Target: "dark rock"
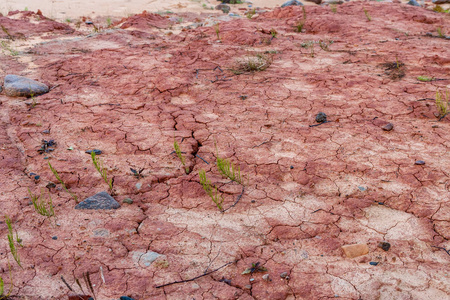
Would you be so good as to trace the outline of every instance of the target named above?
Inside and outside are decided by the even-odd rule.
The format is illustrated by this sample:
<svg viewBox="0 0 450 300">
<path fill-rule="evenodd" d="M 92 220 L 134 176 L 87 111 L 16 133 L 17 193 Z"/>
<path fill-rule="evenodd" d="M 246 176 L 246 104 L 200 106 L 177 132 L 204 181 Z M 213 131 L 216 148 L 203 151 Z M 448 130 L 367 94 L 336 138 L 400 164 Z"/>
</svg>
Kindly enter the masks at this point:
<svg viewBox="0 0 450 300">
<path fill-rule="evenodd" d="M 389 250 L 391 246 L 390 243 L 386 242 L 382 241 L 384 242 L 379 242 L 378 247 L 385 251 L 388 251 Z"/>
<path fill-rule="evenodd" d="M 134 299 L 127 296 L 122 296 L 121 295 L 120 300 L 134 300 Z"/>
<path fill-rule="evenodd" d="M 415 162 L 415 165 L 424 165 L 425 163 L 425 161 L 421 160 L 419 160 Z"/>
<path fill-rule="evenodd" d="M 415 0 L 410 0 L 407 4 L 414 6 L 420 7 L 420 4 Z"/>
<path fill-rule="evenodd" d="M 393 128 L 394 127 L 392 123 L 389 123 L 385 125 L 381 128 L 385 131 L 391 131 Z"/>
<path fill-rule="evenodd" d="M 375 266 L 379 264 L 379 262 L 369 262 L 369 264 Z"/>
<path fill-rule="evenodd" d="M 100 192 L 88 198 L 76 205 L 75 209 L 90 209 L 99 210 L 116 209 L 120 207 L 120 204 L 112 197 L 106 192 Z"/>
<path fill-rule="evenodd" d="M 52 238 L 53 240 L 57 240 L 57 236 L 53 236 Z"/>
<path fill-rule="evenodd" d="M 322 123 L 323 123 L 327 121 L 327 115 L 325 113 L 321 112 L 319 112 L 316 116 L 315 120 L 317 121 L 315 122 Z"/>
<path fill-rule="evenodd" d="M 296 0 L 290 0 L 286 2 L 281 5 L 282 9 L 283 7 L 292 6 L 302 6 L 304 5 L 300 2 Z"/>
<path fill-rule="evenodd" d="M 320 4 L 322 3 L 322 0 L 305 0 L 308 2 L 312 2 L 319 5 Z"/>
<path fill-rule="evenodd" d="M 432 0 L 432 3 L 435 4 L 446 4 L 450 3 L 450 0 Z"/>
<path fill-rule="evenodd" d="M 132 204 L 133 202 L 133 200 L 129 198 L 125 198 L 123 201 L 123 203 Z"/>
<path fill-rule="evenodd" d="M 25 77 L 14 75 L 6 75 L 4 79 L 4 87 L 6 95 L 12 97 L 30 97 L 40 95 L 48 92 L 49 88 L 47 85 Z"/>
<path fill-rule="evenodd" d="M 97 155 L 103 154 L 102 153 L 102 151 L 97 149 L 92 149 L 94 150 L 89 150 L 85 151 L 85 153 L 90 154 L 93 152 Z"/>
<path fill-rule="evenodd" d="M 280 275 L 281 278 L 285 278 L 288 277 L 288 273 L 286 272 L 282 272 Z"/>
<path fill-rule="evenodd" d="M 229 13 L 231 8 L 229 8 L 231 7 L 225 4 L 220 4 L 215 7 L 216 10 L 222 10 L 223 13 L 227 14 Z"/>
<path fill-rule="evenodd" d="M 91 298 L 91 296 L 89 295 L 84 295 L 72 293 L 69 293 L 68 298 L 68 300 L 90 300 Z"/>
</svg>

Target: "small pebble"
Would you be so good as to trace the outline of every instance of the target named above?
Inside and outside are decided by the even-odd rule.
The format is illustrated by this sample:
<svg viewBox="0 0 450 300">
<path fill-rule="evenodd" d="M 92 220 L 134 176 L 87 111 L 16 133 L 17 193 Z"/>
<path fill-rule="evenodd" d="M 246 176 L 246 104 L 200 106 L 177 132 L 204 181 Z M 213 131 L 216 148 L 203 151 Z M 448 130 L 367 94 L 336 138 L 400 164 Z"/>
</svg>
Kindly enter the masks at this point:
<svg viewBox="0 0 450 300">
<path fill-rule="evenodd" d="M 48 129 L 43 131 L 42 132 L 42 133 L 47 134 L 51 133 L 50 132 L 50 130 Z"/>
<path fill-rule="evenodd" d="M 368 264 L 375 266 L 379 264 L 379 262 L 371 262 Z"/>
<path fill-rule="evenodd" d="M 262 276 L 262 279 L 266 281 L 269 281 L 270 277 L 269 279 L 269 274 L 266 274 Z"/>
<path fill-rule="evenodd" d="M 90 25 L 94 24 L 93 23 L 92 21 L 85 21 L 85 24 Z"/>
<path fill-rule="evenodd" d="M 250 278 L 249 281 L 252 282 L 256 280 L 254 278 Z"/>
<path fill-rule="evenodd" d="M 389 123 L 385 125 L 381 128 L 385 131 L 391 131 L 393 128 L 394 127 L 392 123 Z"/>
<path fill-rule="evenodd" d="M 94 152 L 96 156 L 97 155 L 103 154 L 102 153 L 102 151 L 97 149 L 92 149 L 94 150 L 89 150 L 85 151 L 85 153 L 90 154 L 92 153 L 90 152 Z"/>
<path fill-rule="evenodd" d="M 385 251 L 388 251 L 389 250 L 391 246 L 390 243 L 382 241 L 383 242 L 379 242 L 378 247 Z"/>
<path fill-rule="evenodd" d="M 134 299 L 127 296 L 122 296 L 121 295 L 120 300 L 134 300 Z"/>
<path fill-rule="evenodd" d="M 35 176 L 34 177 L 34 178 L 36 181 L 40 179 L 40 177 L 41 176 L 37 175 Z"/>
<path fill-rule="evenodd" d="M 439 125 L 432 125 L 432 128 L 439 128 Z"/>
<path fill-rule="evenodd" d="M 255 200 L 251 200 L 251 203 L 256 203 L 256 201 Z"/>
<path fill-rule="evenodd" d="M 317 123 L 323 123 L 327 121 L 327 115 L 325 113 L 321 112 L 320 112 L 316 115 L 316 118 L 315 119 Z"/>
<path fill-rule="evenodd" d="M 287 278 L 288 277 L 288 273 L 286 272 L 282 272 L 280 275 L 281 278 Z"/>
<path fill-rule="evenodd" d="M 415 162 L 415 165 L 424 165 L 425 163 L 425 161 L 421 160 L 419 160 Z"/>
<path fill-rule="evenodd" d="M 133 202 L 133 200 L 129 198 L 125 198 L 123 201 L 123 203 L 125 203 L 132 204 Z"/>
<path fill-rule="evenodd" d="M 57 236 L 53 236 L 52 238 L 53 240 L 57 240 Z"/>
<path fill-rule="evenodd" d="M 290 166 L 290 169 L 294 169 L 294 166 Z"/>
</svg>

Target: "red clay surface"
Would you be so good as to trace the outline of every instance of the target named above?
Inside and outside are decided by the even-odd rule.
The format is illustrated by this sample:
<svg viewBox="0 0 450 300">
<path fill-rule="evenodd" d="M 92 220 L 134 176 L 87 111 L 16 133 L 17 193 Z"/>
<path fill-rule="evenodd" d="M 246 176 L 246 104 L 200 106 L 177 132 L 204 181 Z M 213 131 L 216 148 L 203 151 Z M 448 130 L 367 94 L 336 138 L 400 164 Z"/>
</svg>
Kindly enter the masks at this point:
<svg viewBox="0 0 450 300">
<path fill-rule="evenodd" d="M 276 9 L 251 20 L 245 18 L 219 23 L 219 41 L 214 27 L 200 27 L 171 34 L 173 20 L 149 14 L 131 17 L 114 28 L 94 33 L 57 23 L 27 12 L 0 18 L 1 22 L 15 38 L 8 46 L 19 51 L 17 56 L 4 49 L 0 59 L 0 78 L 8 74 L 22 75 L 49 84 L 51 92 L 35 99 L 38 105 L 31 107 L 31 99 L 0 97 L 1 181 L 0 211 L 9 216 L 24 246 L 18 248 L 23 270 L 10 255 L 5 222 L 0 223 L 0 271 L 7 287 L 9 283 L 8 260 L 14 284 L 13 299 L 66 299 L 69 291 L 59 277 L 63 276 L 76 292 L 81 293 L 74 280 L 83 274 L 89 271 L 97 299 L 117 299 L 125 294 L 136 299 L 445 299 L 450 292 L 449 255 L 442 248 L 449 249 L 450 119 L 436 120 L 435 91 L 450 89 L 450 40 L 437 38 L 437 27 L 450 33 L 450 16 L 403 4 L 354 2 L 338 6 L 335 14 L 329 7 L 309 6 L 303 34 L 293 31 L 303 14 L 300 7 Z M 49 160 L 72 192 L 82 199 L 107 189 L 85 150 L 102 149 L 101 158 L 113 182 L 114 196 L 123 206 L 115 211 L 75 211 L 76 202 L 64 191 L 47 166 Z M 225 209 L 235 202 L 242 188 L 221 176 L 215 165 L 216 153 L 240 166 L 246 184 L 244 194 L 236 205 L 222 214 L 200 186 L 198 173 L 201 169 L 225 197 Z M 273 63 L 264 71 L 236 75 L 230 70 L 236 67 L 236 59 L 259 53 L 271 57 Z M 40 187 L 52 195 L 56 216 L 49 220 L 35 212 L 26 189 L 38 194 Z M 344 257 L 341 246 L 358 243 L 368 245 L 370 253 L 354 258 Z M 174 137 L 179 143 L 191 171 L 187 176 L 179 159 L 172 153 Z M 192 278 L 231 262 L 228 266 L 194 281 L 159 288 L 155 286 Z M 54 152 L 38 154 L 42 139 L 58 142 Z M 317 112 L 325 112 L 330 122 L 312 128 Z M 257 261 L 268 271 L 240 274 Z M 145 263 L 143 254 L 151 251 L 163 255 L 151 264 Z M 388 252 L 376 247 L 382 240 L 392 244 Z M 142 178 L 135 178 L 129 168 L 144 169 Z M 419 82 L 417 76 L 427 76 L 446 80 Z M 314 41 L 314 58 L 307 46 L 308 41 Z M 332 41 L 326 52 L 318 43 Z M 389 122 L 395 126 L 390 132 L 381 128 Z M 41 175 L 37 182 L 28 174 L 32 172 Z M 368 21 L 362 9 L 367 10 L 373 21 Z M 50 181 L 57 183 L 55 188 L 45 188 Z M 417 160 L 425 160 L 425 165 L 414 165 Z M 271 28 L 278 33 L 271 40 Z M 133 204 L 121 203 L 131 197 Z M 185 22 L 196 17 L 185 15 Z M 2 31 L 1 39 L 10 42 Z"/>
</svg>

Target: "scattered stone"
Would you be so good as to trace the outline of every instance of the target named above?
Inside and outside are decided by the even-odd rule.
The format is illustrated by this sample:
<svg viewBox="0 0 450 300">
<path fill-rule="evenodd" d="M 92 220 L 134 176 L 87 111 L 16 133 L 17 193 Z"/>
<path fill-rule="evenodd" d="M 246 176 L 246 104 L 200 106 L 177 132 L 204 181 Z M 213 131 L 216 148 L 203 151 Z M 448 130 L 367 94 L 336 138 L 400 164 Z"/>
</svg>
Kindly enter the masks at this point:
<svg viewBox="0 0 450 300">
<path fill-rule="evenodd" d="M 369 262 L 369 264 L 375 266 L 379 264 L 379 262 Z"/>
<path fill-rule="evenodd" d="M 432 3 L 435 4 L 446 4 L 450 3 L 450 0 L 432 0 Z"/>
<path fill-rule="evenodd" d="M 122 296 L 121 295 L 120 300 L 134 300 L 134 299 L 127 296 Z"/>
<path fill-rule="evenodd" d="M 162 256 L 161 254 L 154 252 L 150 251 L 144 254 L 140 257 L 140 263 L 144 264 L 147 267 L 151 265 L 158 257 Z"/>
<path fill-rule="evenodd" d="M 125 198 L 123 201 L 123 203 L 132 204 L 133 202 L 133 200 L 129 198 Z"/>
<path fill-rule="evenodd" d="M 338 5 L 343 4 L 344 1 L 340 0 L 326 0 L 328 1 L 324 1 L 323 4 L 326 5 L 336 5 L 336 4 Z"/>
<path fill-rule="evenodd" d="M 216 10 L 220 10 L 224 13 L 227 14 L 229 13 L 231 8 L 229 7 L 231 6 L 222 3 L 222 4 L 217 5 L 215 8 Z"/>
<path fill-rule="evenodd" d="M 358 189 L 361 191 L 366 191 L 367 189 L 367 188 L 362 186 L 358 186 Z"/>
<path fill-rule="evenodd" d="M 53 236 L 52 238 L 53 240 L 57 240 L 57 236 Z"/>
<path fill-rule="evenodd" d="M 327 121 L 327 115 L 325 113 L 321 112 L 319 112 L 316 116 L 315 120 L 317 121 L 315 122 L 322 123 L 323 123 Z"/>
<path fill-rule="evenodd" d="M 75 206 L 75 209 L 90 209 L 99 210 L 116 209 L 120 207 L 120 204 L 112 197 L 106 192 L 105 191 L 96 194 L 90 197 L 89 197 Z"/>
<path fill-rule="evenodd" d="M 369 253 L 369 249 L 367 244 L 354 244 L 350 245 L 345 245 L 341 247 L 346 257 L 351 258 L 353 258 L 364 255 Z"/>
<path fill-rule="evenodd" d="M 282 272 L 280 275 L 281 278 L 285 278 L 288 277 L 288 273 L 286 272 Z"/>
<path fill-rule="evenodd" d="M 425 163 L 425 161 L 421 160 L 419 160 L 415 162 L 415 165 L 424 165 Z"/>
<path fill-rule="evenodd" d="M 290 166 L 290 169 L 294 169 L 294 166 Z"/>
<path fill-rule="evenodd" d="M 249 290 L 253 287 L 250 285 L 245 285 L 244 287 L 245 289 L 249 289 Z"/>
<path fill-rule="evenodd" d="M 47 93 L 49 91 L 49 87 L 47 85 L 25 77 L 14 75 L 6 75 L 4 79 L 4 87 L 6 95 L 12 97 L 30 97 L 39 95 Z"/>
<path fill-rule="evenodd" d="M 389 250 L 391 246 L 390 243 L 383 241 L 381 242 L 379 242 L 378 247 L 385 251 L 388 251 Z"/>
<path fill-rule="evenodd" d="M 302 6 L 304 5 L 300 2 L 296 0 L 290 0 L 286 2 L 281 5 L 282 9 L 283 7 L 292 6 Z"/>
<path fill-rule="evenodd" d="M 90 300 L 92 297 L 90 295 L 86 295 L 76 294 L 72 292 L 73 293 L 69 293 L 68 298 L 68 300 Z"/>
<path fill-rule="evenodd" d="M 266 281 L 269 281 L 270 279 L 269 274 L 266 274 L 262 276 L 262 279 Z"/>
<path fill-rule="evenodd" d="M 389 123 L 385 125 L 381 128 L 385 131 L 391 131 L 393 128 L 394 127 L 392 123 Z"/>
<path fill-rule="evenodd" d="M 420 4 L 415 0 L 410 0 L 407 4 L 414 6 L 420 7 Z"/>
<path fill-rule="evenodd" d="M 249 281 L 252 282 L 256 280 L 254 278 L 250 278 Z"/>
<path fill-rule="evenodd" d="M 432 128 L 439 128 L 439 125 L 432 125 Z"/>
<path fill-rule="evenodd" d="M 97 149 L 92 149 L 94 150 L 86 150 L 85 153 L 90 154 L 93 152 L 96 154 L 94 155 L 98 155 L 102 154 L 102 151 Z"/>
<path fill-rule="evenodd" d="M 322 0 L 305 0 L 308 2 L 312 2 L 319 5 L 320 4 L 322 3 Z"/>
</svg>

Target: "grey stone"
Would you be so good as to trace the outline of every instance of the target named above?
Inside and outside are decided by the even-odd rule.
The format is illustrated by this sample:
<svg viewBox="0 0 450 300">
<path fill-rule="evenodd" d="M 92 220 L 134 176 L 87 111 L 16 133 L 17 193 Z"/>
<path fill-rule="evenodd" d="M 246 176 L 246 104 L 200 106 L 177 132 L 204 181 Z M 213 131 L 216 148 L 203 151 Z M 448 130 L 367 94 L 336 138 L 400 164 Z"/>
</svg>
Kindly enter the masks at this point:
<svg viewBox="0 0 450 300">
<path fill-rule="evenodd" d="M 231 8 L 229 8 L 231 7 L 225 4 L 220 4 L 215 7 L 216 10 L 222 10 L 223 13 L 227 14 L 229 13 Z"/>
<path fill-rule="evenodd" d="M 432 0 L 432 3 L 435 4 L 445 4 L 450 3 L 450 0 Z"/>
<path fill-rule="evenodd" d="M 322 123 L 323 123 L 327 121 L 327 115 L 325 113 L 321 112 L 319 112 L 316 116 L 315 120 L 317 121 L 315 122 Z"/>
<path fill-rule="evenodd" d="M 140 257 L 140 263 L 141 263 L 148 267 L 149 266 L 159 257 L 163 255 L 160 254 L 155 252 L 150 251 L 144 254 Z"/>
<path fill-rule="evenodd" d="M 75 209 L 86 209 L 101 210 L 116 209 L 120 207 L 120 204 L 112 197 L 106 192 L 100 192 L 88 198 L 76 205 Z"/>
<path fill-rule="evenodd" d="M 296 0 L 290 0 L 286 2 L 281 5 L 281 7 L 294 6 L 302 6 L 304 5 L 300 2 Z"/>
<path fill-rule="evenodd" d="M 306 0 L 306 1 L 315 3 L 316 4 L 321 4 L 322 2 L 322 0 Z"/>
<path fill-rule="evenodd" d="M 392 123 L 388 123 L 381 128 L 385 131 L 391 131 L 393 129 L 394 125 Z"/>
<path fill-rule="evenodd" d="M 14 75 L 6 75 L 4 79 L 4 87 L 6 95 L 12 97 L 30 97 L 40 95 L 48 92 L 49 88 L 47 85 L 25 77 Z"/>
<path fill-rule="evenodd" d="M 410 0 L 407 4 L 414 6 L 420 7 L 420 4 L 415 0 Z"/>
<path fill-rule="evenodd" d="M 424 165 L 425 163 L 425 161 L 421 160 L 417 160 L 415 163 L 415 165 Z"/>
</svg>

